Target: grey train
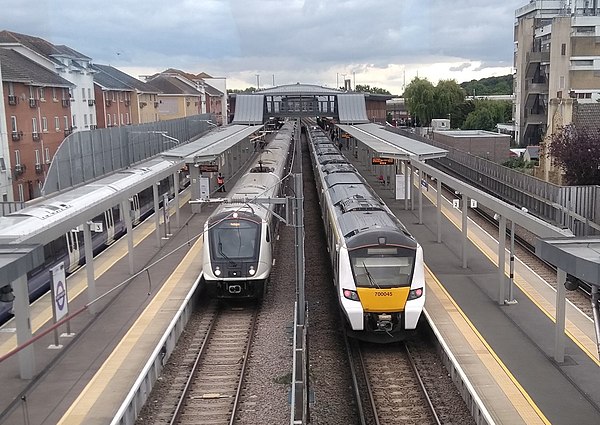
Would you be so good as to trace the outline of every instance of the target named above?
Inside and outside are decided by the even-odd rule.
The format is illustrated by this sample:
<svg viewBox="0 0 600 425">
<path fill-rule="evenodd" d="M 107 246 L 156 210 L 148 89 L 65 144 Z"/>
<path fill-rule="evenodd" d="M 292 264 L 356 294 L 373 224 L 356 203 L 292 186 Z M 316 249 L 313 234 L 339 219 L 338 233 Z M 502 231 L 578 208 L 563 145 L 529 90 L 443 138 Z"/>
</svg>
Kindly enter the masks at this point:
<svg viewBox="0 0 600 425">
<path fill-rule="evenodd" d="M 251 201 L 254 199 L 279 197 L 283 187 L 282 179 L 289 170 L 289 159 L 294 140 L 296 121 L 288 121 L 278 131 L 274 138 L 262 150 L 245 173 L 238 180 L 233 188 L 227 194 L 226 202 L 219 205 L 204 224 L 204 247 L 202 257 L 203 278 L 208 295 L 217 298 L 242 298 L 261 299 L 265 293 L 273 262 L 273 245 L 277 218 L 273 213 L 274 206 L 262 205 Z"/>
<path fill-rule="evenodd" d="M 353 337 L 379 342 L 390 342 L 403 339 L 416 328 L 425 302 L 425 288 L 423 251 L 418 243 L 354 167 L 346 159 L 322 130 L 315 123 L 308 123 L 307 128 L 311 157 L 326 235 L 338 301 L 345 321 L 347 332 Z"/>
</svg>

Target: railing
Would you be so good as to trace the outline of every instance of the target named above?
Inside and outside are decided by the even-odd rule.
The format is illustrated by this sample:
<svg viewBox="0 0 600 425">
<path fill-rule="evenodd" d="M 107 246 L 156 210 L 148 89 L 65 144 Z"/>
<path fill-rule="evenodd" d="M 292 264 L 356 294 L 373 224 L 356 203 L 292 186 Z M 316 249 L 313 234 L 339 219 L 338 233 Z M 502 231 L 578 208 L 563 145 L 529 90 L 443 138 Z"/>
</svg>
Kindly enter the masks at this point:
<svg viewBox="0 0 600 425">
<path fill-rule="evenodd" d="M 12 133 L 12 140 L 15 141 L 20 141 L 23 136 L 23 132 L 21 131 L 18 132 L 14 131 Z"/>
</svg>

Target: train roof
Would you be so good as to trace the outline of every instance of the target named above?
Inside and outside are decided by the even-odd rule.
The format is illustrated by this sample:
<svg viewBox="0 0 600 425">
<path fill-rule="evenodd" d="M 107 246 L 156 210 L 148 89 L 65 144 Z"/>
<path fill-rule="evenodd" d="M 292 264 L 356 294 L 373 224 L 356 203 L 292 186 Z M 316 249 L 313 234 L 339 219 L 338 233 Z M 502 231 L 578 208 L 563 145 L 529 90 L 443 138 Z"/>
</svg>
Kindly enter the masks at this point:
<svg viewBox="0 0 600 425">
<path fill-rule="evenodd" d="M 359 173 L 356 169 L 352 164 L 348 163 L 343 163 L 341 164 L 326 164 L 321 167 L 322 172 L 326 175 L 328 174 L 343 173 Z"/>
<path fill-rule="evenodd" d="M 358 174 L 351 172 L 340 172 L 331 174 L 327 175 L 324 175 L 324 179 L 327 187 L 331 187 L 340 184 L 364 184 L 365 180 Z"/>
</svg>

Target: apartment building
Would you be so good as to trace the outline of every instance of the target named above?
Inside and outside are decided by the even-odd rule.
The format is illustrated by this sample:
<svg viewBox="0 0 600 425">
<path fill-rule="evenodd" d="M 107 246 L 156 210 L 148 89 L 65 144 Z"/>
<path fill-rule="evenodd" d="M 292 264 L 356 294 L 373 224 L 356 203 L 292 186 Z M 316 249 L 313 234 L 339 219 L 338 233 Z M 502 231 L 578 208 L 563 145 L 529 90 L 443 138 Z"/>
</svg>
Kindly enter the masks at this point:
<svg viewBox="0 0 600 425">
<path fill-rule="evenodd" d="M 550 1 L 532 0 L 527 5 L 517 9 L 514 36 L 515 45 L 514 62 L 515 69 L 514 90 L 515 96 L 514 113 L 516 128 L 516 140 L 520 146 L 538 145 L 549 132 L 548 112 L 552 99 L 574 99 L 579 103 L 593 103 L 600 100 L 600 0 L 574 0 Z"/>
<path fill-rule="evenodd" d="M 63 139 L 71 130 L 71 104 L 68 93 L 73 89 L 74 85 L 51 70 L 37 63 L 12 49 L 0 48 L 0 71 L 2 105 L 0 110 L 4 111 L 0 123 L 0 166 L 0 201 L 27 201 L 40 195 L 48 165 Z"/>
<path fill-rule="evenodd" d="M 102 128 L 106 127 L 154 122 L 159 121 L 158 108 L 158 95 L 161 91 L 151 85 L 138 80 L 131 76 L 109 65 L 94 64 L 93 67 L 98 71 L 94 76 L 95 96 L 98 101 L 96 105 L 96 111 L 98 119 L 98 127 Z"/>
<path fill-rule="evenodd" d="M 0 47 L 12 49 L 42 66 L 54 72 L 72 84 L 67 100 L 70 102 L 71 115 L 69 118 L 71 131 L 85 130 L 96 124 L 96 117 L 93 74 L 97 71 L 93 69 L 90 58 L 64 45 L 55 45 L 41 38 L 4 30 L 0 32 Z"/>
</svg>

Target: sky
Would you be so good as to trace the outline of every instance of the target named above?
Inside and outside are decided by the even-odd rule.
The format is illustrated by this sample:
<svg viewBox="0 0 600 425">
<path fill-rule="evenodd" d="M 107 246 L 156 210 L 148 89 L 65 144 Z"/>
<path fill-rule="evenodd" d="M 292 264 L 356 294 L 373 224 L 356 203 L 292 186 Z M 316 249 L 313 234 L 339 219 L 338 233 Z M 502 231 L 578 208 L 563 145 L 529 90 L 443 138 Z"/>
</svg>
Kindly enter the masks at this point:
<svg viewBox="0 0 600 425">
<path fill-rule="evenodd" d="M 94 63 L 111 65 L 137 78 L 173 68 L 196 74 L 203 71 L 214 77 L 226 77 L 228 89 L 243 89 L 250 86 L 263 88 L 299 82 L 330 87 L 342 87 L 344 78 L 351 80 L 351 85 L 359 84 L 384 88 L 396 95 L 402 94 L 404 86 L 416 77 L 426 78 L 435 85 L 441 79 L 453 79 L 460 82 L 512 73 L 513 62 L 513 34 L 516 9 L 527 4 L 527 0 L 197 0 L 0 0 L 0 30 L 8 30 L 42 38 L 58 45 L 65 45 L 91 58 Z"/>
</svg>

